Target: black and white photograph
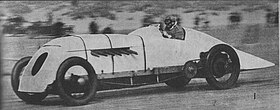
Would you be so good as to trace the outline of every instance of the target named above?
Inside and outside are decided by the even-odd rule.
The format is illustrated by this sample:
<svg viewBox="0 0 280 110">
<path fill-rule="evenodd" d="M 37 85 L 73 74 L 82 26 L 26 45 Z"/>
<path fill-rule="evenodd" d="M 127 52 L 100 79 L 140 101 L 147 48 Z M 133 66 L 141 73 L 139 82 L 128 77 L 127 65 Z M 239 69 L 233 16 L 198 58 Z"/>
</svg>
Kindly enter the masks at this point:
<svg viewBox="0 0 280 110">
<path fill-rule="evenodd" d="M 280 110 L 279 95 L 279 0 L 58 0 L 51 1 L 21 0 L 1 0 L 0 5 L 0 12 L 1 84 L 1 98 L 0 110 L 62 110 L 66 109 L 101 110 L 276 110 Z"/>
</svg>

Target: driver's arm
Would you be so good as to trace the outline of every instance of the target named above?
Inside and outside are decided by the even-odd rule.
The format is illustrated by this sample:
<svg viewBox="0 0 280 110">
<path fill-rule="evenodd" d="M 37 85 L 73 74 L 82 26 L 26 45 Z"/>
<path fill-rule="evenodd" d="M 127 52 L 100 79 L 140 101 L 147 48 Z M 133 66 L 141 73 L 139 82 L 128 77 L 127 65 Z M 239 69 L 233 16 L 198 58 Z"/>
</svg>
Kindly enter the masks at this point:
<svg viewBox="0 0 280 110">
<path fill-rule="evenodd" d="M 162 32 L 162 36 L 165 38 L 171 38 L 173 36 L 169 35 L 166 31 L 160 31 Z"/>
<path fill-rule="evenodd" d="M 160 23 L 159 28 L 160 33 L 161 32 L 163 37 L 166 38 L 171 38 L 172 36 L 167 33 L 164 29 L 165 29 L 165 25 L 162 23 Z"/>
</svg>

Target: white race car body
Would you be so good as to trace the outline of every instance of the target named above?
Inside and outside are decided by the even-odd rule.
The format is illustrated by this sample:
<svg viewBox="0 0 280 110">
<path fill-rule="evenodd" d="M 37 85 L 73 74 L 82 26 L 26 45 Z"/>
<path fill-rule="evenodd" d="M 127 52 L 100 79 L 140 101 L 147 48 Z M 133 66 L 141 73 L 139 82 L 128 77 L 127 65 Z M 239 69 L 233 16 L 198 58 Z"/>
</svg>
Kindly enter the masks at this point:
<svg viewBox="0 0 280 110">
<path fill-rule="evenodd" d="M 218 44 L 228 44 L 209 35 L 190 29 L 185 28 L 185 39 L 183 40 L 163 38 L 157 26 L 149 26 L 134 31 L 127 35 L 115 34 L 92 34 L 76 35 L 54 39 L 41 47 L 34 55 L 28 64 L 25 68 L 19 84 L 19 91 L 26 92 L 44 92 L 48 85 L 52 84 L 56 79 L 58 69 L 63 61 L 69 58 L 78 57 L 88 61 L 94 69 L 99 79 L 117 78 L 124 77 L 142 76 L 145 75 L 170 73 L 179 71 L 180 69 L 171 67 L 179 67 L 183 65 L 188 61 L 198 59 L 199 59 L 199 53 L 209 51 L 214 46 Z M 253 69 L 273 66 L 274 64 L 270 62 L 244 52 L 238 50 L 234 48 L 239 57 L 241 69 Z M 155 70 L 156 68 L 169 69 L 168 71 Z"/>
</svg>

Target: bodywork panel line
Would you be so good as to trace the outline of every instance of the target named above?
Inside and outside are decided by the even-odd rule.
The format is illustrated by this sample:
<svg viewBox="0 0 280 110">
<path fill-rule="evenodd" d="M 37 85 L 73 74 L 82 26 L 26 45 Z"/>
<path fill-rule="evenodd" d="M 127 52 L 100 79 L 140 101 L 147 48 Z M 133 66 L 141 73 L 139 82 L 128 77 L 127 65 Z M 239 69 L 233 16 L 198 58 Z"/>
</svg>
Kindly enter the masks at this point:
<svg viewBox="0 0 280 110">
<path fill-rule="evenodd" d="M 114 58 L 113 57 L 115 56 L 111 55 L 112 63 L 112 71 L 113 75 L 115 70 L 114 69 Z M 110 44 L 111 50 L 113 48 L 111 40 L 108 35 L 104 34 L 108 39 Z"/>
</svg>

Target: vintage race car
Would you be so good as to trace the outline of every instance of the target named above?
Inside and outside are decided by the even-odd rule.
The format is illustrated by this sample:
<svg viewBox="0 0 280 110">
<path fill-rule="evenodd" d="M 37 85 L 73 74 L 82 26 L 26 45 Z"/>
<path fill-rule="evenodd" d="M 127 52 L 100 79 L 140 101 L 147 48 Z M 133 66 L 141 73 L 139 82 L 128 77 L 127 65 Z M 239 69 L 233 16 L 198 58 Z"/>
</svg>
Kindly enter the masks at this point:
<svg viewBox="0 0 280 110">
<path fill-rule="evenodd" d="M 226 43 L 211 36 L 201 32 L 192 29 L 184 28 L 185 34 L 184 39 L 172 39 L 163 37 L 157 25 L 153 25 L 135 30 L 127 35 L 117 34 L 91 34 L 75 35 L 54 39 L 44 45 L 32 56 L 22 58 L 16 63 L 12 71 L 11 83 L 14 91 L 19 98 L 26 102 L 33 103 L 43 100 L 49 94 L 54 94 L 58 95 L 69 105 L 80 105 L 85 104 L 92 100 L 97 91 L 109 89 L 113 89 L 127 87 L 133 87 L 143 85 L 161 83 L 165 83 L 169 86 L 175 88 L 182 88 L 193 78 L 205 78 L 210 85 L 217 89 L 226 89 L 234 87 L 239 75 L 240 71 L 269 67 L 275 64 L 250 54 L 240 51 Z"/>
</svg>

